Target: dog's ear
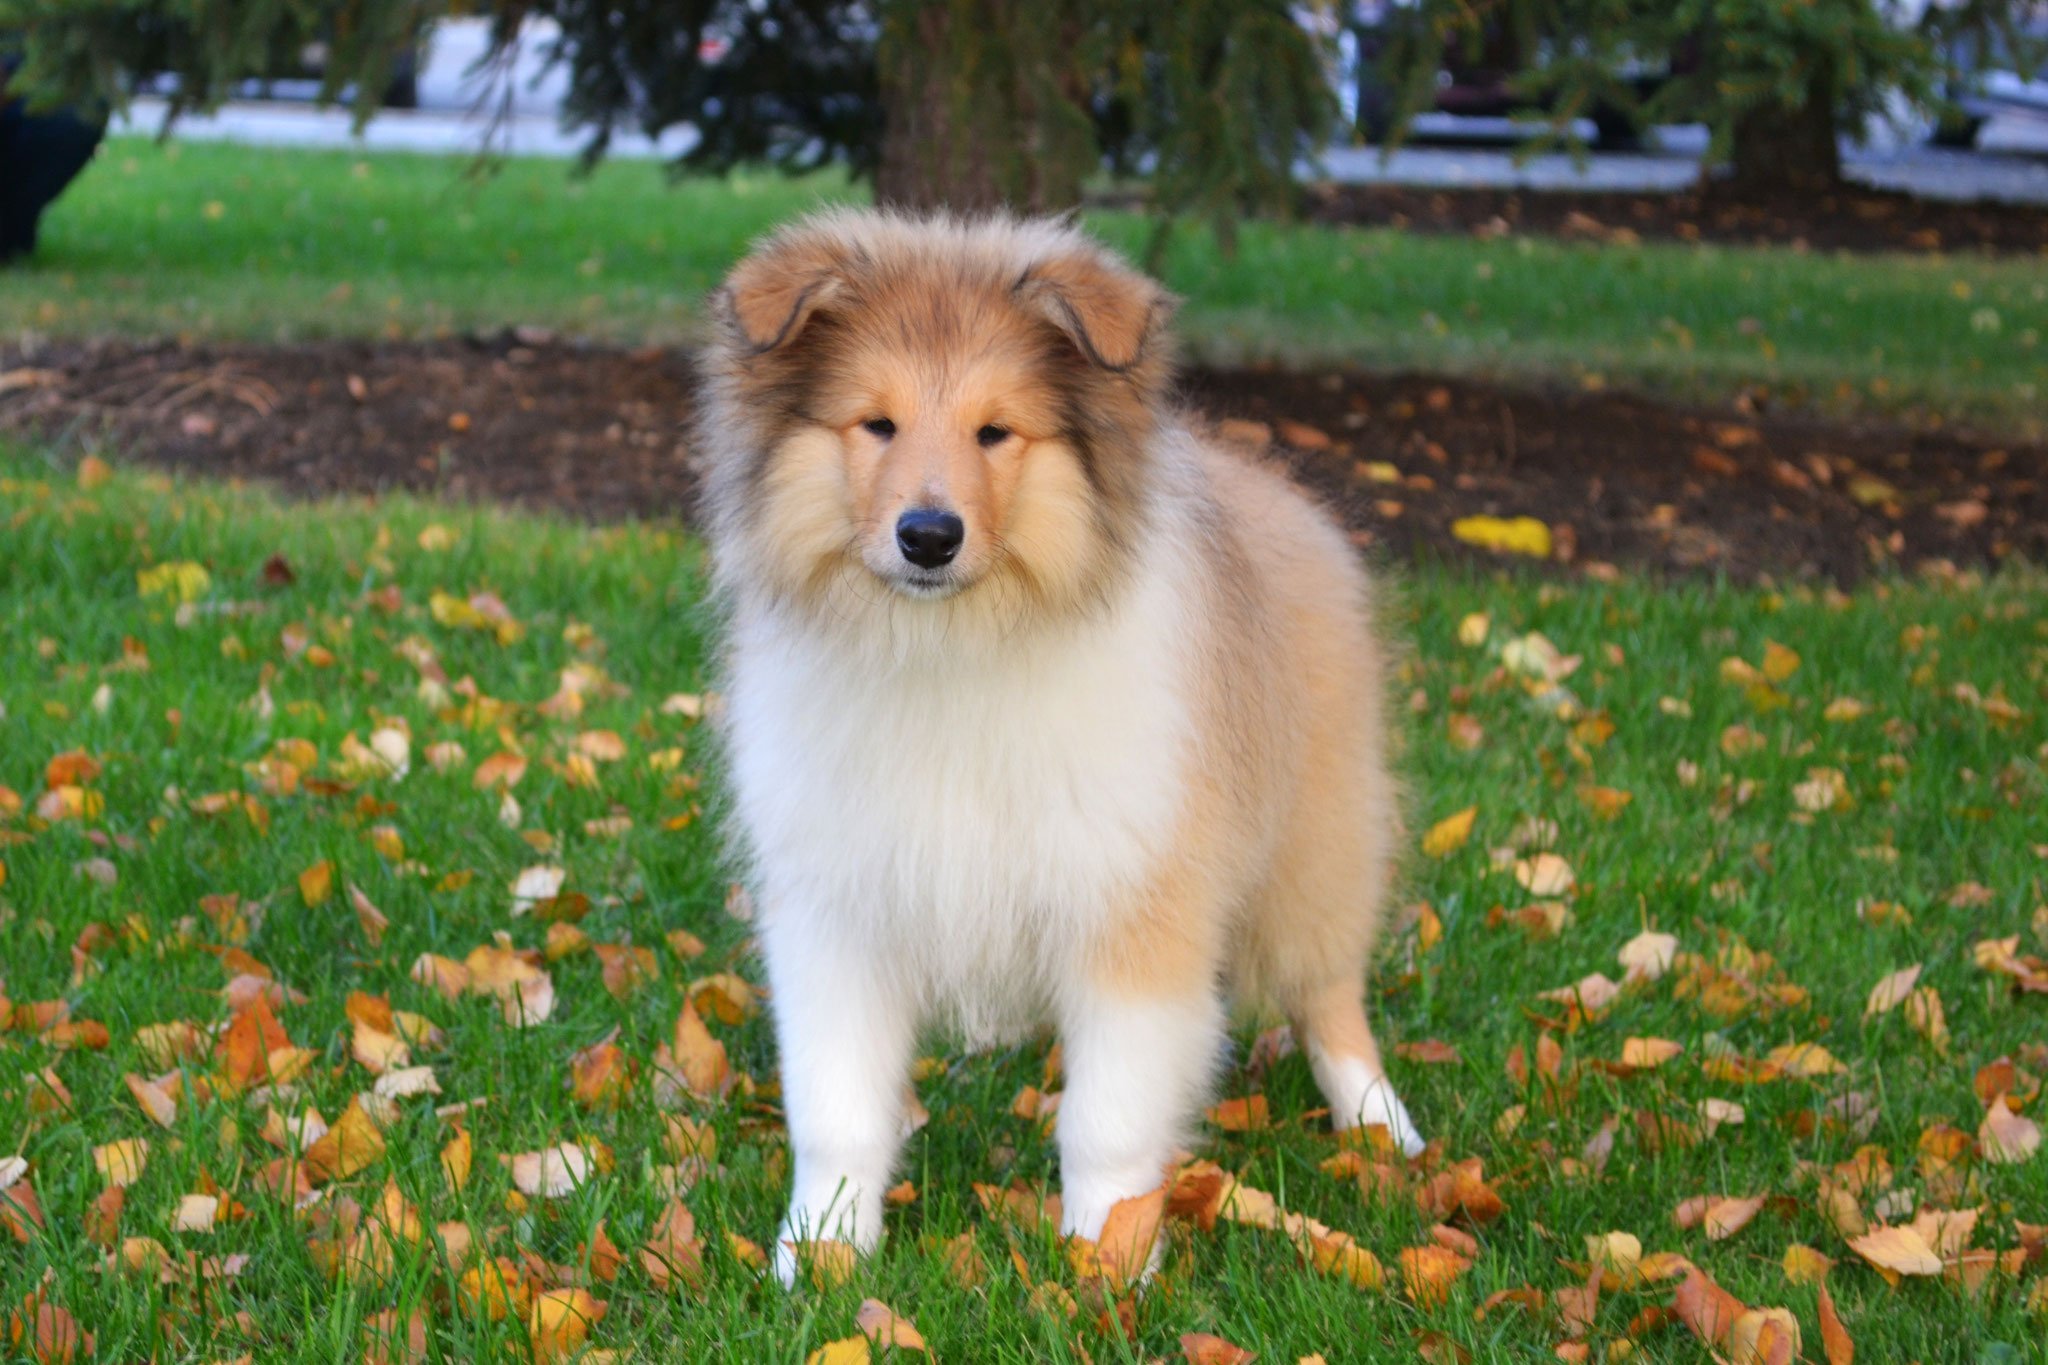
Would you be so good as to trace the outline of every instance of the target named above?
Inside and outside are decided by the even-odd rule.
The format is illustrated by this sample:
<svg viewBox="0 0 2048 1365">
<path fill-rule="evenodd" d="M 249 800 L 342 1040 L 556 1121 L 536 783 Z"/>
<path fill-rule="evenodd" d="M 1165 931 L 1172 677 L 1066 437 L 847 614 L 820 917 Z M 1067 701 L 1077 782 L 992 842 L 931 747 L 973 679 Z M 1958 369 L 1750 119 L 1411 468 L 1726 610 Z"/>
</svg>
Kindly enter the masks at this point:
<svg viewBox="0 0 2048 1365">
<path fill-rule="evenodd" d="M 840 290 L 845 258 L 828 233 L 801 229 L 775 238 L 738 263 L 714 297 L 714 309 L 735 332 L 745 346 L 757 354 L 768 352 L 794 339 L 815 312 Z"/>
<path fill-rule="evenodd" d="M 1150 278 L 1126 266 L 1105 252 L 1085 250 L 1041 260 L 1021 277 L 1016 286 L 1017 295 L 1063 331 L 1092 363 L 1114 371 L 1126 371 L 1137 365 L 1172 310 L 1172 297 Z"/>
</svg>

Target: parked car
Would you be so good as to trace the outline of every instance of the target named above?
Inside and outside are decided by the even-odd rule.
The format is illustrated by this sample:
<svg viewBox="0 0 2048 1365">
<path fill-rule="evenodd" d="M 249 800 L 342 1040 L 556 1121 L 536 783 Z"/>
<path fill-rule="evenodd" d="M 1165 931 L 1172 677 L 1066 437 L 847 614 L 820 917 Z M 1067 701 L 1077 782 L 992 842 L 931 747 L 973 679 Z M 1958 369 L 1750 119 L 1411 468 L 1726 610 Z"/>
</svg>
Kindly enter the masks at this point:
<svg viewBox="0 0 2048 1365">
<path fill-rule="evenodd" d="M 1974 35 L 1951 46 L 1950 55 L 1959 71 L 1944 93 L 1955 109 L 1935 123 L 1929 137 L 1939 146 L 1971 148 L 1985 123 L 1994 116 L 2014 116 L 2048 121 L 2048 62 L 2035 67 L 2017 57 L 2002 44 L 1989 44 Z M 2033 16 L 2024 26 L 2022 39 L 2038 53 L 2048 52 L 2048 6 L 2037 6 Z"/>
<path fill-rule="evenodd" d="M 1540 37 L 1535 50 L 1506 23 L 1489 23 L 1477 51 L 1459 43 L 1446 53 L 1432 99 L 1420 112 L 1465 117 L 1499 118 L 1547 110 L 1517 87 L 1516 78 L 1541 60 Z M 1404 26 L 1421 21 L 1414 0 L 1360 0 L 1349 8 L 1343 45 L 1352 85 L 1347 102 L 1358 131 L 1368 142 L 1383 143 L 1391 129 L 1397 97 L 1381 69 L 1381 57 L 1401 35 Z M 1586 115 L 1595 129 L 1594 146 L 1603 150 L 1630 150 L 1639 144 L 1641 133 L 1625 110 L 1610 104 L 1596 104 Z M 1667 81 L 1696 68 L 1696 54 L 1683 48 L 1671 62 L 1647 61 L 1615 73 L 1643 100 Z"/>
</svg>

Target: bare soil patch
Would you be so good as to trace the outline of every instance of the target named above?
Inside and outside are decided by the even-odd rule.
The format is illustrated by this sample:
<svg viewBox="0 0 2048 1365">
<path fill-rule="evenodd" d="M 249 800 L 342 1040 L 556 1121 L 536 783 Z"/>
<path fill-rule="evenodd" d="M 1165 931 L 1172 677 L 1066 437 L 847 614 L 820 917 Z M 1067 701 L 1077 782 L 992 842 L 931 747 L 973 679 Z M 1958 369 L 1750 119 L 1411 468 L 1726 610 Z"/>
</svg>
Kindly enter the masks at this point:
<svg viewBox="0 0 2048 1365">
<path fill-rule="evenodd" d="M 1335 224 L 1396 227 L 1412 231 L 1489 236 L 1528 234 L 1602 241 L 1665 240 L 1775 246 L 1802 245 L 1813 249 L 1864 252 L 1981 252 L 2022 255 L 2048 254 L 2048 207 L 1991 201 L 1941 201 L 1856 186 L 1822 195 L 1737 196 L 1725 190 L 1644 193 L 1323 185 L 1306 193 L 1306 211 L 1313 220 Z"/>
<path fill-rule="evenodd" d="M 1496 560 L 1458 539 L 1453 525 L 1469 515 L 1535 516 L 1554 531 L 1556 563 L 1675 575 L 1722 573 L 1740 582 L 1809 578 L 1848 584 L 1879 568 L 2048 561 L 2048 446 L 1799 413 L 1689 407 L 1618 392 L 1590 393 L 1422 375 L 1196 370 L 1183 383 L 1188 404 L 1248 446 L 1266 448 L 1331 503 L 1360 543 L 1391 557 Z M 513 335 L 429 344 L 331 343 L 291 346 L 70 343 L 0 351 L 0 430 L 209 476 L 263 480 L 294 494 L 409 489 L 465 500 L 507 501 L 601 519 L 690 515 L 694 489 L 685 446 L 694 374 L 685 353 L 594 348 Z"/>
</svg>

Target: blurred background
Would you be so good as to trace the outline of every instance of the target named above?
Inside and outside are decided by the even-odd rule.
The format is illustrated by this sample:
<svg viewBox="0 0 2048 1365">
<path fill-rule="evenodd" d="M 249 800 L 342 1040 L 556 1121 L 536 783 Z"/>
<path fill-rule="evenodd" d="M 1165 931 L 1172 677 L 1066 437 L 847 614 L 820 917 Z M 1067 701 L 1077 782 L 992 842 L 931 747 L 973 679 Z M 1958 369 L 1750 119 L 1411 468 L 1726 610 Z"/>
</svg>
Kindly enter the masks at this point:
<svg viewBox="0 0 2048 1365">
<path fill-rule="evenodd" d="M 1184 295 L 1190 401 L 1270 444 L 1340 506 L 1363 542 L 1459 549 L 1450 527 L 1468 514 L 1529 513 L 1558 529 L 1548 549 L 1728 570 L 1855 572 L 1885 557 L 2000 558 L 2040 537 L 2030 463 L 2041 429 L 2048 197 L 2048 6 L 2021 0 L 1634 3 L 1630 0 L 1366 0 L 1358 3 L 727 0 L 458 4 L 398 0 L 191 7 L 152 0 L 7 0 L 0 4 L 0 217 L 12 266 L 0 275 L 0 424 L 34 434 L 100 432 L 145 458 L 334 487 L 392 483 L 519 496 L 616 513 L 688 503 L 676 433 L 702 295 L 756 233 L 821 201 L 1073 212 Z M 163 390 L 158 371 L 212 375 L 168 407 L 112 397 Z M 1739 418 L 1750 438 L 1701 438 L 1716 415 Z"/>
</svg>

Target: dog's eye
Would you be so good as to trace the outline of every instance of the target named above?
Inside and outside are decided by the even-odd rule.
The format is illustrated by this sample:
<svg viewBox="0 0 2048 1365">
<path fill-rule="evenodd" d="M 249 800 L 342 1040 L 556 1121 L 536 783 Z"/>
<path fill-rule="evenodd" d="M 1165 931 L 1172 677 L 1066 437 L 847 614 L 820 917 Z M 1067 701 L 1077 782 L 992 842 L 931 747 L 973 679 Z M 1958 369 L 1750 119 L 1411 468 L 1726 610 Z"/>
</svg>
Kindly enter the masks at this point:
<svg viewBox="0 0 2048 1365">
<path fill-rule="evenodd" d="M 862 424 L 867 431 L 878 438 L 886 440 L 892 437 L 896 432 L 895 424 L 887 418 L 876 418 L 867 420 Z"/>
<path fill-rule="evenodd" d="M 1010 429 L 994 424 L 988 424 L 980 428 L 977 433 L 978 443 L 984 448 L 992 448 L 1000 444 L 1010 436 Z"/>
</svg>

